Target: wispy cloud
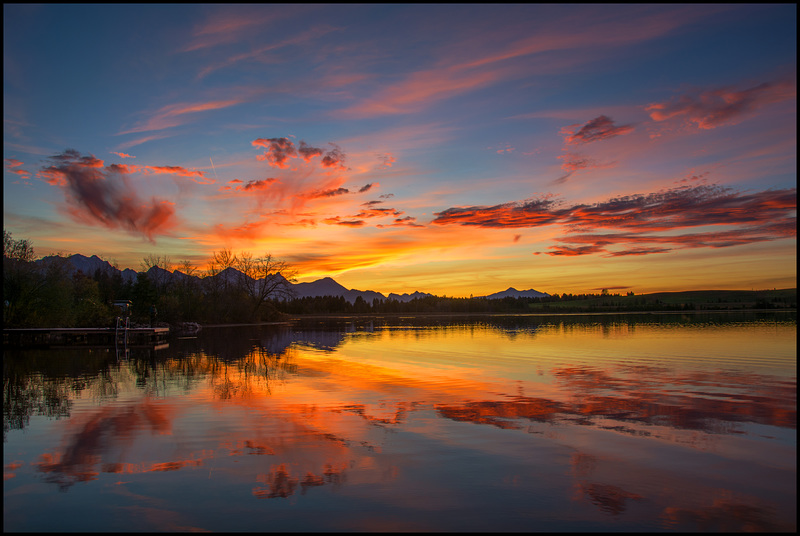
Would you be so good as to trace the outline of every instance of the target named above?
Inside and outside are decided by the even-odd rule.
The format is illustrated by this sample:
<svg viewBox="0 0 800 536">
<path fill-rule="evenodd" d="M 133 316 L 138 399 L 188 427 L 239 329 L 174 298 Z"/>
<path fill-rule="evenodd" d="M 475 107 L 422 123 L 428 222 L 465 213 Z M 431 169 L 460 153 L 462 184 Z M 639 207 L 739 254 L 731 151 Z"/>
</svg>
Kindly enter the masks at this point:
<svg viewBox="0 0 800 536">
<path fill-rule="evenodd" d="M 577 153 L 567 153 L 558 157 L 559 159 L 563 160 L 561 167 L 566 173 L 553 182 L 557 184 L 563 183 L 570 179 L 576 172 L 587 169 L 607 168 L 615 166 L 613 162 L 609 163 L 602 163 Z"/>
<path fill-rule="evenodd" d="M 577 145 L 595 142 L 630 133 L 634 130 L 633 125 L 615 125 L 613 120 L 605 115 L 602 115 L 577 128 L 578 125 L 572 125 L 563 129 L 561 134 L 565 135 L 565 143 L 572 145 Z"/>
<path fill-rule="evenodd" d="M 238 105 L 248 101 L 249 99 L 245 97 L 240 98 L 190 103 L 181 103 L 164 106 L 150 115 L 150 117 L 138 123 L 134 126 L 118 133 L 118 135 L 122 135 L 134 133 L 162 130 L 179 126 L 191 121 L 193 114 L 226 108 Z"/>
<path fill-rule="evenodd" d="M 180 166 L 155 166 L 143 165 L 121 164 L 111 164 L 105 167 L 108 172 L 126 174 L 140 173 L 149 174 L 169 174 L 189 178 L 199 184 L 214 184 L 215 180 L 206 176 L 205 173 L 199 170 L 190 170 Z M 100 167 L 102 167 L 102 161 L 100 161 Z"/>
<path fill-rule="evenodd" d="M 281 14 L 273 11 L 264 14 L 263 10 L 251 9 L 246 6 L 237 6 L 237 9 L 214 10 L 206 22 L 196 26 L 192 32 L 193 38 L 180 51 L 189 52 L 235 42 L 241 40 L 244 32 L 250 32 L 259 30 L 269 23 L 281 18 Z"/>
<path fill-rule="evenodd" d="M 689 23 L 713 13 L 715 9 L 661 11 L 642 7 L 631 11 L 627 17 L 612 16 L 599 12 L 576 17 L 566 17 L 556 25 L 562 29 L 558 32 L 545 27 L 526 31 L 526 37 L 509 39 L 507 29 L 459 37 L 461 45 L 433 51 L 432 57 L 437 58 L 429 67 L 410 72 L 378 89 L 349 106 L 333 113 L 334 117 L 361 118 L 413 113 L 418 112 L 442 100 L 513 79 L 533 69 L 541 71 L 557 68 L 567 60 L 579 64 L 589 60 L 585 50 L 597 50 L 630 45 L 666 35 Z M 557 51 L 569 56 L 570 60 L 556 56 Z M 582 50 L 580 57 L 571 53 L 576 50 Z"/>
<path fill-rule="evenodd" d="M 712 129 L 724 125 L 737 123 L 762 106 L 796 97 L 796 83 L 792 81 L 781 81 L 777 82 L 766 82 L 745 90 L 735 90 L 730 87 L 684 94 L 667 102 L 650 104 L 646 109 L 654 121 L 663 121 L 674 118 L 681 118 L 696 125 L 699 129 Z"/>
<path fill-rule="evenodd" d="M 118 147 L 121 149 L 126 149 L 152 141 L 167 138 L 171 136 L 171 134 L 156 134 L 147 136 L 119 144 Z"/>
<path fill-rule="evenodd" d="M 205 175 L 205 173 L 199 170 L 189 170 L 180 166 L 143 166 L 146 172 L 154 173 L 171 174 L 192 179 L 199 184 L 214 184 L 215 180 Z"/>
<path fill-rule="evenodd" d="M 561 134 L 564 138 L 564 154 L 558 157 L 562 162 L 562 169 L 565 173 L 553 182 L 559 184 L 566 182 L 578 171 L 588 169 L 613 167 L 615 162 L 601 163 L 596 160 L 574 151 L 573 147 L 601 141 L 631 133 L 634 129 L 633 125 L 616 125 L 612 119 L 605 115 L 601 115 L 583 124 L 575 124 L 561 128 Z"/>
<path fill-rule="evenodd" d="M 633 233 L 599 234 L 579 234 L 556 238 L 561 242 L 572 244 L 589 243 L 593 245 L 572 247 L 562 246 L 551 246 L 548 255 L 561 255 L 563 250 L 582 250 L 586 247 L 586 253 L 606 252 L 608 257 L 615 257 L 633 255 L 643 255 L 668 252 L 675 249 L 700 248 L 720 248 L 736 246 L 785 238 L 796 237 L 796 218 L 788 217 L 783 221 L 772 224 L 740 227 L 734 230 L 711 232 L 688 233 L 676 235 L 660 235 Z M 630 248 L 616 251 L 607 249 L 606 246 L 621 244 Z M 638 246 L 638 244 L 657 244 L 670 245 L 674 247 L 658 247 Z"/>
<path fill-rule="evenodd" d="M 339 29 L 329 25 L 321 25 L 281 40 L 263 45 L 244 52 L 228 56 L 224 60 L 216 62 L 205 67 L 198 73 L 198 78 L 203 78 L 218 70 L 230 67 L 244 62 L 275 63 L 286 61 L 290 58 L 278 57 L 273 53 L 287 47 L 308 44 L 325 35 Z"/>
<path fill-rule="evenodd" d="M 458 66 L 444 69 L 438 68 L 417 72 L 410 75 L 403 81 L 392 85 L 378 92 L 374 96 L 364 99 L 358 103 L 333 113 L 334 117 L 360 118 L 411 113 L 416 112 L 439 100 L 490 85 L 502 78 L 502 73 L 497 70 L 478 73 L 464 72 Z"/>
</svg>

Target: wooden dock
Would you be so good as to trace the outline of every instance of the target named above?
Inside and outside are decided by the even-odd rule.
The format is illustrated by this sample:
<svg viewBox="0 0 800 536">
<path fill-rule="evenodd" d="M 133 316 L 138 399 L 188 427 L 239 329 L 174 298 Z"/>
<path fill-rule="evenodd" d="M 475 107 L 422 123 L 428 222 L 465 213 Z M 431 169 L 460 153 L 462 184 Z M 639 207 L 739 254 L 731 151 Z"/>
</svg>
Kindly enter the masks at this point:
<svg viewBox="0 0 800 536">
<path fill-rule="evenodd" d="M 124 330 L 112 328 L 19 328 L 17 329 L 3 329 L 3 346 L 25 347 L 32 346 L 42 347 L 65 346 L 108 346 L 112 347 L 122 344 L 132 347 L 147 347 L 160 346 L 164 344 L 169 333 L 169 328 L 127 328 L 127 339 L 124 338 Z"/>
</svg>

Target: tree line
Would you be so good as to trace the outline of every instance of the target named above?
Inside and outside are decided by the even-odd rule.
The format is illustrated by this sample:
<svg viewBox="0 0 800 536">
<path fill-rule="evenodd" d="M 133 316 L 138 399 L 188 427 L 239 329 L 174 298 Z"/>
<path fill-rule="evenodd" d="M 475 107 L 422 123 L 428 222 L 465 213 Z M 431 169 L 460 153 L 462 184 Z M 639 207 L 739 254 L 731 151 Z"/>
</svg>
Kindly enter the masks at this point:
<svg viewBox="0 0 800 536">
<path fill-rule="evenodd" d="M 132 322 L 140 324 L 178 324 L 183 322 L 212 323 L 239 323 L 269 321 L 284 318 L 276 304 L 291 298 L 291 285 L 297 273 L 283 261 L 268 254 L 257 256 L 249 252 L 234 254 L 228 248 L 213 253 L 207 270 L 200 271 L 188 261 L 172 262 L 168 256 L 149 255 L 143 259 L 135 280 L 125 280 L 120 271 L 97 269 L 90 274 L 72 270 L 67 257 L 61 254 L 50 256 L 37 263 L 33 246 L 28 239 L 17 240 L 4 229 L 3 270 L 4 326 L 9 327 L 89 327 L 112 326 L 121 312 L 113 303 L 127 300 L 133 303 L 129 312 Z"/>
<path fill-rule="evenodd" d="M 60 255 L 46 257 L 47 262 L 36 263 L 34 248 L 29 240 L 16 240 L 4 229 L 3 266 L 4 290 L 4 325 L 8 327 L 89 327 L 112 326 L 120 311 L 111 304 L 119 299 L 132 301 L 130 316 L 133 323 L 146 324 L 157 323 L 174 325 L 186 322 L 209 324 L 245 323 L 284 320 L 289 315 L 366 314 L 439 314 L 612 312 L 708 310 L 738 308 L 796 308 L 796 293 L 790 296 L 752 297 L 752 303 L 718 299 L 719 303 L 690 300 L 667 302 L 653 296 L 612 294 L 605 288 L 598 294 L 556 294 L 542 297 L 462 298 L 430 295 L 403 302 L 395 299 L 375 299 L 369 302 L 359 296 L 351 303 L 341 296 L 295 297 L 291 285 L 296 279 L 296 270 L 269 254 L 256 256 L 246 251 L 235 255 L 229 248 L 213 252 L 207 270 L 200 271 L 188 261 L 172 262 L 168 256 L 149 255 L 143 258 L 135 280 L 125 280 L 118 270 L 96 270 L 91 274 L 71 270 L 67 257 Z"/>
</svg>

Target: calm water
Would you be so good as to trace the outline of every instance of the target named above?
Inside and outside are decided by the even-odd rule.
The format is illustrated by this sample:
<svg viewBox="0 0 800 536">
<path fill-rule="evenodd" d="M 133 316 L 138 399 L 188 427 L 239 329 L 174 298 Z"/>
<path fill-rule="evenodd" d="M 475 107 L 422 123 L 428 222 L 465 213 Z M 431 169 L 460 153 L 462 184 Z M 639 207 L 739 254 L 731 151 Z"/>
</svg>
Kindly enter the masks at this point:
<svg viewBox="0 0 800 536">
<path fill-rule="evenodd" d="M 295 325 L 205 329 L 196 336 L 173 337 L 166 349 L 130 349 L 128 354 L 101 349 L 4 350 L 4 531 L 587 531 L 796 531 L 796 314 L 769 315 L 684 315 L 532 317 L 310 321 Z"/>
</svg>

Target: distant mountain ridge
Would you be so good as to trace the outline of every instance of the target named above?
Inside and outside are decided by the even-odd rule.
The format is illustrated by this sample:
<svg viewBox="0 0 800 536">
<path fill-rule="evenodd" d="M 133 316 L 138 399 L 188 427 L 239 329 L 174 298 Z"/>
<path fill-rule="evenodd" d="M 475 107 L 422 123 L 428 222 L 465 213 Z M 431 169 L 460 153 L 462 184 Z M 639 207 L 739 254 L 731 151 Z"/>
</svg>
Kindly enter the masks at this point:
<svg viewBox="0 0 800 536">
<path fill-rule="evenodd" d="M 511 287 L 506 290 L 481 297 L 488 299 L 502 299 L 508 297 L 516 298 L 525 297 L 531 297 L 535 298 L 548 297 L 549 294 L 541 292 L 531 289 L 519 291 L 512 287 Z"/>
<path fill-rule="evenodd" d="M 330 296 L 343 298 L 352 304 L 360 297 L 369 304 L 376 299 L 380 301 L 389 300 L 396 300 L 400 302 L 406 302 L 434 295 L 418 291 L 401 294 L 391 293 L 387 296 L 375 291 L 367 290 L 348 289 L 330 277 L 325 277 L 316 281 L 300 283 L 289 283 L 297 298 Z M 124 282 L 135 282 L 139 272 L 131 269 L 119 270 L 108 262 L 95 255 L 87 257 L 78 253 L 66 258 L 66 267 L 71 273 L 79 271 L 91 277 L 99 270 L 113 276 L 115 272 L 119 272 Z M 177 270 L 169 272 L 159 267 L 152 267 L 146 273 L 151 280 L 165 283 L 181 281 L 187 278 L 202 281 L 200 277 L 187 275 Z M 512 287 L 507 290 L 481 297 L 488 299 L 501 299 L 507 297 L 545 297 L 550 295 L 531 289 L 520 292 Z M 248 277 L 234 268 L 228 268 L 211 277 L 234 284 L 239 278 Z M 34 261 L 43 268 L 60 257 L 54 255 Z"/>
</svg>

